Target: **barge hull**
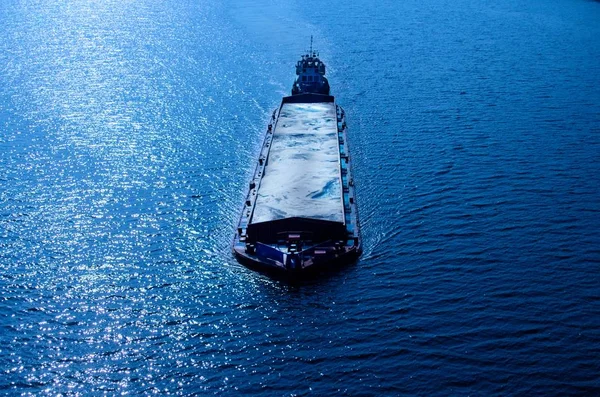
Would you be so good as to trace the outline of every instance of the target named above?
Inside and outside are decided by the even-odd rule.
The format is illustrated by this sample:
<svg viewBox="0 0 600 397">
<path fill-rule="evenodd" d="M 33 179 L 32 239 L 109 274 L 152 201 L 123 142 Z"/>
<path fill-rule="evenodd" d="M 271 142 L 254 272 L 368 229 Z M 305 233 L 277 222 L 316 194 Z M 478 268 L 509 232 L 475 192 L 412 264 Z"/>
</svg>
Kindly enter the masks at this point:
<svg viewBox="0 0 600 397">
<path fill-rule="evenodd" d="M 358 218 L 346 133 L 346 123 L 343 109 L 336 105 L 333 96 L 314 94 L 303 94 L 284 98 L 280 107 L 275 111 L 267 129 L 263 145 L 242 213 L 233 245 L 233 252 L 238 260 L 249 267 L 270 272 L 297 274 L 308 273 L 355 261 L 361 253 Z M 299 110 L 304 113 L 318 113 L 318 122 L 305 114 L 301 116 L 295 115 Z M 289 156 L 299 156 L 306 162 L 305 166 L 300 162 L 289 161 Z M 320 142 L 316 148 L 308 143 Z"/>
</svg>

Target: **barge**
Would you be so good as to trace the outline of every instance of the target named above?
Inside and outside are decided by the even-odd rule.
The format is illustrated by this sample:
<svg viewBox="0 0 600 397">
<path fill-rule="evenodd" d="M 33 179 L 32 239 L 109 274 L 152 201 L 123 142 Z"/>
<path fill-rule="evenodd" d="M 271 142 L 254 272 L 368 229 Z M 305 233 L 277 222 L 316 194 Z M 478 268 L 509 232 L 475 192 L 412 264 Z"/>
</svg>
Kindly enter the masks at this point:
<svg viewBox="0 0 600 397">
<path fill-rule="evenodd" d="M 344 110 L 336 103 L 325 74 L 325 65 L 312 48 L 296 64 L 296 77 L 292 89 L 292 95 L 283 98 L 280 107 L 273 112 L 249 187 L 233 243 L 233 253 L 240 262 L 255 269 L 290 274 L 305 273 L 355 261 L 361 253 L 361 244 L 353 178 L 347 140 L 347 128 Z"/>
</svg>

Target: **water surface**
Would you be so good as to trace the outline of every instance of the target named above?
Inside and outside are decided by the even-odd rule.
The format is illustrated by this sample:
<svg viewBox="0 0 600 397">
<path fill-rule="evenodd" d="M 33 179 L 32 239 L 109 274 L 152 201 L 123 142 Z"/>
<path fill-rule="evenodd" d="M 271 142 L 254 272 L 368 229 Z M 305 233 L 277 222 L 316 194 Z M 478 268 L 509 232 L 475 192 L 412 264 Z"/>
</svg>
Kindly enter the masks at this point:
<svg viewBox="0 0 600 397">
<path fill-rule="evenodd" d="M 0 390 L 7 395 L 171 394 L 314 395 L 575 395 L 600 393 L 600 161 L 600 3 L 585 0 L 503 1 L 487 4 L 472 0 L 301 2 L 253 1 L 167 1 L 11 0 L 0 3 L 0 303 Z M 365 251 L 357 264 L 318 280 L 292 285 L 261 276 L 235 263 L 229 248 L 270 113 L 291 88 L 295 62 L 313 34 L 327 68 L 333 92 L 346 111 Z"/>
</svg>

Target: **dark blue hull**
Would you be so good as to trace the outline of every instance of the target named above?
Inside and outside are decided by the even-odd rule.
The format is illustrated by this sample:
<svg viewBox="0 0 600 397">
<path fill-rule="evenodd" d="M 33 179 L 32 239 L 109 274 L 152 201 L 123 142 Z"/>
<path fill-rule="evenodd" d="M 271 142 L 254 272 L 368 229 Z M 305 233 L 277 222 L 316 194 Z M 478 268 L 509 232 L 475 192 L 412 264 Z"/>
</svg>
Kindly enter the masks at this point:
<svg viewBox="0 0 600 397">
<path fill-rule="evenodd" d="M 304 268 L 287 268 L 267 258 L 247 253 L 244 244 L 234 243 L 233 254 L 240 263 L 251 269 L 274 276 L 298 279 L 299 278 L 309 277 L 318 274 L 322 272 L 335 270 L 352 264 L 356 262 L 362 253 L 362 248 L 359 246 L 348 247 L 348 251 L 322 260 Z"/>
</svg>

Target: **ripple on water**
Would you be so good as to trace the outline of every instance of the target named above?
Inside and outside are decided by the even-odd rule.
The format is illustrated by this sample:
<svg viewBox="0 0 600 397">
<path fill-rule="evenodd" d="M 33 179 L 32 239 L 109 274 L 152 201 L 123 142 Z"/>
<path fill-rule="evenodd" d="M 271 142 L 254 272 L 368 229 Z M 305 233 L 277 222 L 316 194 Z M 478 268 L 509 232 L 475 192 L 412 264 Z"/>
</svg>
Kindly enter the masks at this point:
<svg viewBox="0 0 600 397">
<path fill-rule="evenodd" d="M 243 394 L 531 394 L 597 394 L 598 338 L 600 303 L 597 297 L 600 209 L 599 170 L 598 12 L 594 2 L 477 3 L 463 0 L 453 4 L 383 1 L 375 8 L 359 0 L 333 6 L 314 2 L 230 4 L 108 1 L 101 3 L 52 1 L 43 5 L 30 0 L 0 6 L 0 71 L 0 241 L 1 389 L 8 393 L 53 394 L 123 393 L 148 394 L 238 393 Z M 346 111 L 365 251 L 357 264 L 319 279 L 290 285 L 250 271 L 233 261 L 229 247 L 247 183 L 270 114 L 288 90 L 294 73 L 290 66 L 307 41 L 297 31 L 312 31 L 326 63 L 335 96 Z"/>
</svg>

